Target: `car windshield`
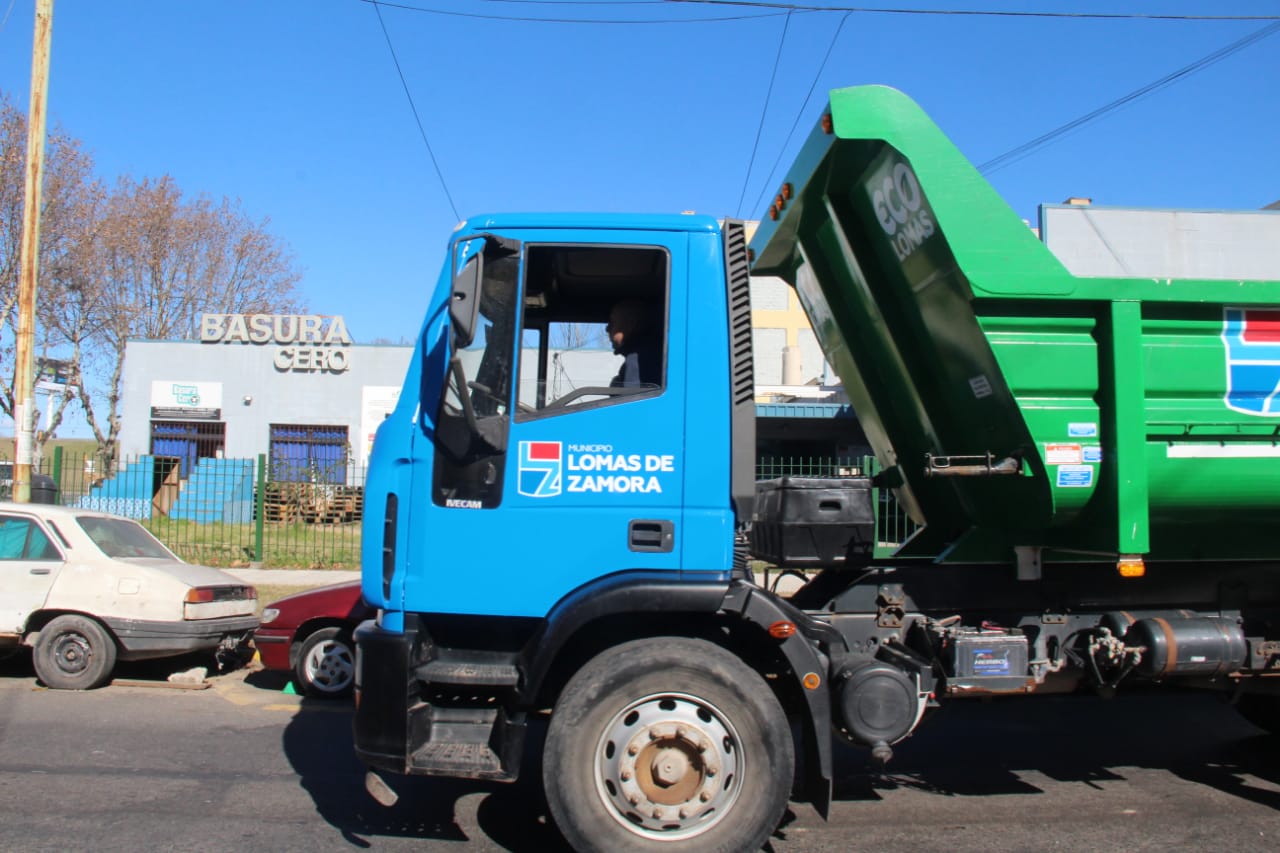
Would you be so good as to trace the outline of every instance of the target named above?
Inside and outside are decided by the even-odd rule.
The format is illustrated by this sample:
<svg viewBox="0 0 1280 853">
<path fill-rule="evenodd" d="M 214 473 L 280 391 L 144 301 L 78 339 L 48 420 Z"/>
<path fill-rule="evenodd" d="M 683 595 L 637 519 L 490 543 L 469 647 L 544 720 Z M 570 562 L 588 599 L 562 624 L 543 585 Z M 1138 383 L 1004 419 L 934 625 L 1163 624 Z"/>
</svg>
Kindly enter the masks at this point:
<svg viewBox="0 0 1280 853">
<path fill-rule="evenodd" d="M 130 520 L 89 516 L 77 517 L 78 524 L 103 553 L 110 557 L 176 559 L 174 555 L 140 525 Z"/>
</svg>

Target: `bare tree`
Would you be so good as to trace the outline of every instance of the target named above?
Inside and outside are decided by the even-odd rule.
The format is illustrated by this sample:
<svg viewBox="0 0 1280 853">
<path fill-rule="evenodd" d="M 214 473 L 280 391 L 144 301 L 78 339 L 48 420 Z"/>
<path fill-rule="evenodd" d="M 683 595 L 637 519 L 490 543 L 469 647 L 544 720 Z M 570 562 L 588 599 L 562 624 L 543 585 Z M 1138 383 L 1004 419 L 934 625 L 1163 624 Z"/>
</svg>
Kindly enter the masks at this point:
<svg viewBox="0 0 1280 853">
<path fill-rule="evenodd" d="M 97 188 L 92 179 L 93 161 L 77 141 L 56 129 L 47 137 L 45 183 L 42 192 L 41 229 L 37 307 L 39 358 L 49 355 L 49 349 L 64 343 L 49 323 L 50 312 L 41 310 L 57 301 L 57 286 L 50 289 L 50 283 L 68 266 L 70 256 L 77 252 L 92 211 L 91 197 Z M 17 304 L 25 177 L 27 124 L 25 114 L 13 106 L 8 96 L 0 91 L 0 362 L 7 368 L 0 372 L 0 410 L 12 417 L 14 384 L 14 339 L 17 323 Z M 65 398 L 54 417 L 60 421 Z"/>
<path fill-rule="evenodd" d="M 551 325 L 549 346 L 556 349 L 571 350 L 608 348 L 609 344 L 608 337 L 602 325 L 587 323 L 566 323 Z"/>
<path fill-rule="evenodd" d="M 189 338 L 199 313 L 301 313 L 296 287 L 301 277 L 287 246 L 269 232 L 269 219 L 254 220 L 242 211 L 239 200 L 185 197 L 170 175 L 155 179 L 120 178 L 110 191 L 93 177 L 94 162 L 76 140 L 56 130 L 47 141 L 37 308 L 38 359 L 55 357 L 65 363 L 101 455 L 111 460 L 121 424 L 119 410 L 124 352 L 129 338 Z M 0 91 L 0 365 L 0 411 L 13 417 L 13 372 L 25 170 L 26 116 Z M 50 398 L 49 427 L 36 435 L 41 444 L 57 430 L 71 397 Z"/>
<path fill-rule="evenodd" d="M 67 246 L 57 253 L 54 262 L 43 268 L 41 297 L 38 306 L 41 323 L 42 353 L 56 353 L 66 369 L 68 385 L 76 389 L 77 393 L 65 393 L 56 398 L 50 397 L 46 403 L 51 407 L 46 428 L 37 430 L 36 441 L 38 449 L 55 434 L 62 422 L 69 403 L 79 399 L 78 392 L 84 385 L 84 365 L 98 355 L 100 347 L 95 346 L 101 335 L 103 320 L 100 305 L 102 294 L 93 281 L 95 231 L 101 219 L 106 193 L 99 181 L 85 179 L 69 194 L 73 200 L 67 206 L 69 220 Z"/>
<path fill-rule="evenodd" d="M 103 202 L 88 247 L 77 256 L 76 293 L 65 301 L 68 327 L 82 328 L 95 345 L 92 353 L 82 351 L 79 399 L 102 454 L 109 458 L 121 428 L 119 408 L 125 346 L 130 338 L 160 339 L 189 337 L 199 313 L 293 313 L 301 310 L 294 290 L 301 277 L 287 248 L 267 230 L 269 220 L 253 221 L 228 198 L 217 203 L 204 195 L 187 201 L 171 176 L 156 179 L 122 178 Z"/>
</svg>

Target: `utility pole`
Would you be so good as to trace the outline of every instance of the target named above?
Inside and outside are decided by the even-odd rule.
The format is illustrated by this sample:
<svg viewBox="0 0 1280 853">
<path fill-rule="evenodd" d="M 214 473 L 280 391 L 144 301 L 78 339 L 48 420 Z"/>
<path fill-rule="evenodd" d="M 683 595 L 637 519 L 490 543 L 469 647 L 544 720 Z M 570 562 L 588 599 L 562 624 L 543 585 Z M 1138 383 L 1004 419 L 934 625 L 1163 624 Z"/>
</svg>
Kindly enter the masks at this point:
<svg viewBox="0 0 1280 853">
<path fill-rule="evenodd" d="M 35 315 L 39 250 L 40 213 L 43 177 L 47 90 L 50 56 L 53 0 L 36 0 L 36 9 L 33 48 L 22 232 L 21 239 L 15 369 L 14 419 L 16 440 L 12 498 L 21 504 L 30 502 L 31 471 L 34 448 L 35 418 L 34 373 Z"/>
</svg>

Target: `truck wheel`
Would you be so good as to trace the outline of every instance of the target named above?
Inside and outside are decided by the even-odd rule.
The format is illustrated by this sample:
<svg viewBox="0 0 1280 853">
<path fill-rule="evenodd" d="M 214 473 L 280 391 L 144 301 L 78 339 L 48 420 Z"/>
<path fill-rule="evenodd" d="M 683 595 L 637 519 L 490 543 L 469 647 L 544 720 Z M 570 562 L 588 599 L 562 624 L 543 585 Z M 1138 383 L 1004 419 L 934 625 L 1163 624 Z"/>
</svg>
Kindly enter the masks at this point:
<svg viewBox="0 0 1280 853">
<path fill-rule="evenodd" d="M 1245 694 L 1240 696 L 1236 704 L 1237 711 L 1247 720 L 1254 725 L 1274 735 L 1280 734 L 1280 696 L 1265 694 Z"/>
<path fill-rule="evenodd" d="M 114 667 L 117 652 L 114 640 L 98 622 L 88 617 L 73 615 L 64 615 L 52 619 L 41 631 L 33 652 L 33 664 L 39 680 L 49 687 L 55 689 L 85 690 L 97 688 L 107 681 Z"/>
<path fill-rule="evenodd" d="M 734 655 L 708 642 L 677 637 L 633 641 L 602 653 L 586 664 L 566 685 L 553 711 L 544 747 L 543 780 L 550 809 L 559 828 L 576 851 L 757 851 L 779 823 L 787 802 L 794 773 L 793 742 L 786 717 L 767 683 Z"/>
<path fill-rule="evenodd" d="M 300 648 L 295 667 L 295 677 L 298 687 L 305 695 L 322 698 L 337 698 L 351 694 L 354 678 L 354 648 L 351 637 L 342 628 L 330 627 L 318 630 L 308 636 Z"/>
</svg>

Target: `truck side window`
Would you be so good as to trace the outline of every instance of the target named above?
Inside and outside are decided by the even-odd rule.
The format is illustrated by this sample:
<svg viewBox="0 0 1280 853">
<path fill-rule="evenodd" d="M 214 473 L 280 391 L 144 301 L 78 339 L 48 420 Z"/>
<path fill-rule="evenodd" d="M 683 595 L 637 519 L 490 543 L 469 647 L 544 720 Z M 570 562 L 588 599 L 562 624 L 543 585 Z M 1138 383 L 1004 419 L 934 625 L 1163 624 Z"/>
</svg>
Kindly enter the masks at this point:
<svg viewBox="0 0 1280 853">
<path fill-rule="evenodd" d="M 666 330 L 669 258 L 665 249 L 657 247 L 569 245 L 535 245 L 528 248 L 525 280 L 516 420 L 527 420 L 586 407 L 619 404 L 662 393 L 666 383 Z"/>
</svg>

